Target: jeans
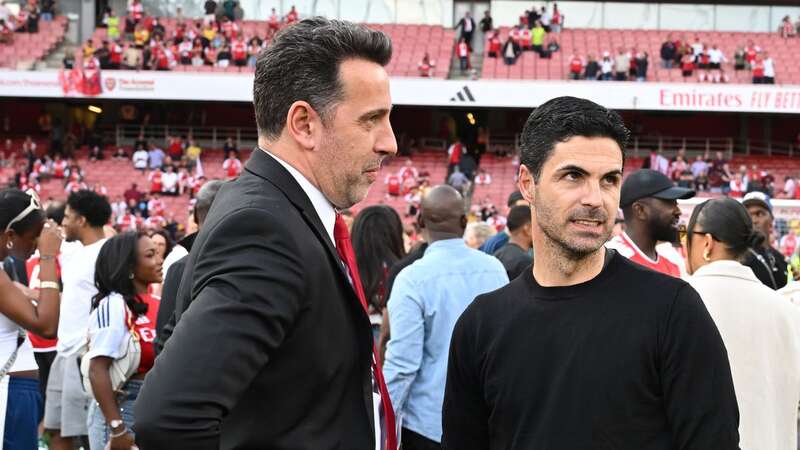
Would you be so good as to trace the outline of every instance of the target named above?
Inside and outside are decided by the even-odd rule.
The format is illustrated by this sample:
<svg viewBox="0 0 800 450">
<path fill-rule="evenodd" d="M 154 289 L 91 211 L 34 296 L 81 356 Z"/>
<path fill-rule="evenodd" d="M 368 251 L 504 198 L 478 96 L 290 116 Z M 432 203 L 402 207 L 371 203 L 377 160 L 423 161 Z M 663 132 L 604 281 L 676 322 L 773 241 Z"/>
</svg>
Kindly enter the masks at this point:
<svg viewBox="0 0 800 450">
<path fill-rule="evenodd" d="M 40 17 L 41 17 L 42 20 L 46 22 L 49 22 L 53 20 L 53 16 L 52 13 L 46 12 L 42 12 Z"/>
<path fill-rule="evenodd" d="M 673 60 L 669 59 L 664 59 L 666 60 L 662 60 L 662 64 L 663 68 L 667 69 L 671 69 L 673 66 Z"/>
<path fill-rule="evenodd" d="M 5 394 L 5 405 L 0 405 L 4 411 L 5 416 L 0 418 L 0 448 L 7 450 L 27 450 L 37 448 L 38 432 L 38 427 L 43 407 L 42 397 L 39 391 L 39 383 L 37 379 L 12 376 L 5 376 L 0 382 L 0 393 Z"/>
<path fill-rule="evenodd" d="M 110 429 L 107 424 L 107 421 L 96 401 L 92 401 L 89 408 L 87 423 L 90 450 L 103 450 L 109 440 Z M 125 425 L 132 433 L 132 429 L 134 422 L 134 406 L 144 380 L 130 380 L 123 385 L 122 390 L 125 392 L 117 395 L 117 402 L 119 406 L 120 415 Z"/>
<path fill-rule="evenodd" d="M 466 57 L 460 57 L 460 69 L 462 72 L 468 69 L 468 58 Z"/>
</svg>

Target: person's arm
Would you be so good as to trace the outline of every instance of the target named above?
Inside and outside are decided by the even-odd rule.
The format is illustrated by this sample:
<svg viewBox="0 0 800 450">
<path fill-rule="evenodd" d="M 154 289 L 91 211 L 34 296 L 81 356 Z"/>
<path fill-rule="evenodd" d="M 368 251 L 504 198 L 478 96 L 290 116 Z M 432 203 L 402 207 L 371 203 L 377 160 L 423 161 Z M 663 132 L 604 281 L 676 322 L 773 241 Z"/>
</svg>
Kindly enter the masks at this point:
<svg viewBox="0 0 800 450">
<path fill-rule="evenodd" d="M 181 316 L 168 345 L 158 357 L 137 400 L 135 416 L 137 441 L 141 448 L 156 449 L 218 450 L 220 446 L 220 428 L 222 421 L 238 402 L 240 397 L 269 362 L 291 329 L 306 301 L 304 295 L 307 279 L 299 245 L 283 221 L 275 215 L 282 212 L 248 208 L 233 212 L 211 229 L 207 240 L 198 244 L 199 257 L 194 263 L 192 285 L 192 306 Z"/>
<path fill-rule="evenodd" d="M 124 301 L 121 297 L 104 299 L 90 319 L 92 331 L 91 335 L 90 352 L 83 357 L 90 358 L 88 374 L 93 393 L 107 424 L 115 420 L 122 420 L 115 394 L 111 382 L 109 370 L 111 365 L 116 358 L 120 357 L 119 350 L 122 340 L 127 338 L 127 328 Z M 112 429 L 110 434 L 117 437 L 109 437 L 109 445 L 111 450 L 129 450 L 134 442 L 133 436 L 124 424 L 122 426 Z M 97 320 L 101 316 L 107 320 Z"/>
<path fill-rule="evenodd" d="M 451 340 L 442 413 L 442 424 L 443 428 L 442 447 L 447 450 L 484 450 L 490 448 L 489 431 L 488 427 L 489 415 L 483 393 L 483 382 L 475 362 L 478 360 L 474 334 L 476 329 L 469 307 L 456 323 Z"/>
<path fill-rule="evenodd" d="M 56 224 L 50 219 L 45 225 L 39 238 L 38 244 L 40 252 L 40 280 L 45 285 L 40 288 L 38 304 L 34 305 L 25 293 L 16 287 L 14 283 L 4 271 L 0 270 L 0 314 L 4 315 L 23 328 L 46 338 L 54 338 L 57 332 L 60 306 L 60 293 L 57 286 L 58 280 L 56 266 L 56 256 L 61 244 L 61 238 Z"/>
<path fill-rule="evenodd" d="M 739 413 L 726 349 L 716 326 L 697 292 L 688 285 L 683 285 L 677 292 L 667 319 L 659 332 L 660 356 L 660 374 L 668 423 L 670 424 L 674 448 L 681 450 L 739 450 Z"/>
<path fill-rule="evenodd" d="M 386 385 L 391 398 L 393 407 L 398 414 L 403 408 L 407 400 L 411 385 L 416 377 L 422 363 L 425 332 L 423 300 L 418 297 L 422 290 L 407 278 L 409 274 L 407 270 L 402 272 L 397 277 L 387 306 L 389 321 L 393 326 L 393 335 L 387 346 L 383 369 Z"/>
</svg>

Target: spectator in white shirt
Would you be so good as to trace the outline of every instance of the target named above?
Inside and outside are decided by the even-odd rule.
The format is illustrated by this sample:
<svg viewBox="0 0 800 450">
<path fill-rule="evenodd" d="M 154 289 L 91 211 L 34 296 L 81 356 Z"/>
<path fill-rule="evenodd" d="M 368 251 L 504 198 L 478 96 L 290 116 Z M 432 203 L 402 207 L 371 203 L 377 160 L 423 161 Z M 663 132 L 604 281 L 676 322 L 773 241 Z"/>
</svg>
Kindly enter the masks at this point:
<svg viewBox="0 0 800 450">
<path fill-rule="evenodd" d="M 609 52 L 604 52 L 603 57 L 600 63 L 601 73 L 601 80 L 606 80 L 604 81 L 612 80 L 614 64 L 610 56 Z"/>
<path fill-rule="evenodd" d="M 710 66 L 709 69 L 720 69 L 722 63 L 727 62 L 727 59 L 721 49 L 719 49 L 717 44 L 713 44 L 711 49 L 708 52 Z"/>
<path fill-rule="evenodd" d="M 696 58 L 702 53 L 704 48 L 704 44 L 700 41 L 700 38 L 696 36 L 695 41 L 691 46 L 693 54 Z"/>
<path fill-rule="evenodd" d="M 764 67 L 764 75 L 763 84 L 775 84 L 775 72 L 774 63 L 767 51 L 763 51 L 763 58 L 762 62 Z"/>
<path fill-rule="evenodd" d="M 147 169 L 148 165 L 149 154 L 144 148 L 140 147 L 134 153 L 132 157 L 134 168 L 139 170 L 143 172 Z"/>
<path fill-rule="evenodd" d="M 174 196 L 178 196 L 178 175 L 175 171 L 173 165 L 165 165 L 165 172 L 163 173 L 161 178 L 162 182 L 162 193 L 166 195 Z"/>
<path fill-rule="evenodd" d="M 794 199 L 796 195 L 797 185 L 793 177 L 791 176 L 785 176 L 785 183 L 783 188 L 783 192 L 784 198 Z"/>
</svg>

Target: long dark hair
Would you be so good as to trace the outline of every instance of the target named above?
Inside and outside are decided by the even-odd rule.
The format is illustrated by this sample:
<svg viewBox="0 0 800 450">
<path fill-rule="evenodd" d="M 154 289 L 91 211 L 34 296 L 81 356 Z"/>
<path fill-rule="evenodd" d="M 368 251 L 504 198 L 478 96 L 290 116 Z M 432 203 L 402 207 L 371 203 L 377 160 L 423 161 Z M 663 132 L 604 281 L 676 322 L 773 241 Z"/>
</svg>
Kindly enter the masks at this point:
<svg viewBox="0 0 800 450">
<path fill-rule="evenodd" d="M 385 303 L 384 296 L 389 293 L 382 292 L 387 272 L 394 263 L 405 255 L 405 249 L 403 241 L 403 229 L 401 219 L 395 210 L 385 205 L 377 205 L 368 207 L 359 212 L 353 224 L 352 233 L 353 248 L 358 264 L 360 275 L 367 300 L 378 308 L 382 308 Z"/>
<path fill-rule="evenodd" d="M 756 248 L 762 244 L 766 238 L 763 234 L 755 230 L 750 216 L 746 208 L 737 200 L 727 197 L 722 197 L 708 200 L 694 208 L 687 227 L 687 244 L 691 246 L 691 238 L 693 234 L 699 231 L 712 236 L 715 240 L 724 244 L 733 257 L 739 259 L 751 248 Z"/>
<path fill-rule="evenodd" d="M 147 235 L 140 232 L 124 232 L 109 239 L 102 247 L 97 258 L 95 268 L 95 286 L 98 292 L 92 299 L 92 309 L 98 308 L 101 300 L 116 292 L 121 295 L 135 318 L 147 312 L 147 304 L 140 301 L 137 297 L 132 277 L 136 266 L 138 254 L 138 241 Z"/>
</svg>

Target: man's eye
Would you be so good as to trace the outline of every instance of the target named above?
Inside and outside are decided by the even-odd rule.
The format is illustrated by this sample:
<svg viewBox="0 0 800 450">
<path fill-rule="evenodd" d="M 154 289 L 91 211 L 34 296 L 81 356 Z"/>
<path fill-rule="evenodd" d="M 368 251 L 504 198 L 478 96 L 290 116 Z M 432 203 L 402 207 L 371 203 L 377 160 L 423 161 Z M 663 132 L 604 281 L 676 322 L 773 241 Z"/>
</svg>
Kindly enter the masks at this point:
<svg viewBox="0 0 800 450">
<path fill-rule="evenodd" d="M 580 178 L 580 174 L 576 172 L 569 172 L 564 175 L 564 179 L 568 180 L 569 181 L 574 181 L 579 179 Z"/>
</svg>

